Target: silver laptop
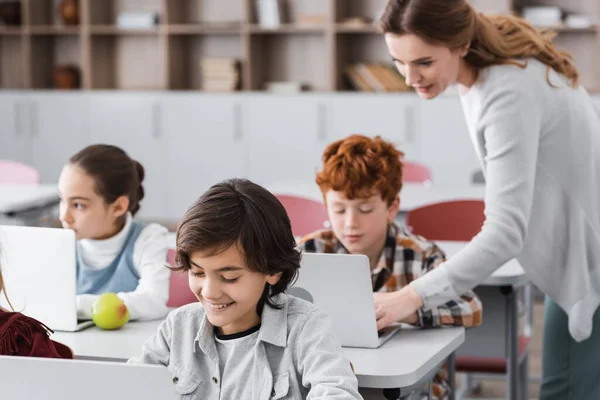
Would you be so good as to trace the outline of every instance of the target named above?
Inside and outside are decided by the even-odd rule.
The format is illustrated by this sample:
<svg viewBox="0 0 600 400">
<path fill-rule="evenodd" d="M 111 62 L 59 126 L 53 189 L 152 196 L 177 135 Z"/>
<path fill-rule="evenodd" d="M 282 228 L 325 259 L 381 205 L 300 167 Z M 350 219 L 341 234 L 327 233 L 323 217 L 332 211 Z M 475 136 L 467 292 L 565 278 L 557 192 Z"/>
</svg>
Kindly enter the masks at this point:
<svg viewBox="0 0 600 400">
<path fill-rule="evenodd" d="M 16 357 L 0 356 L 0 386 L 3 399 L 18 400 L 43 399 L 80 400 L 108 400 L 157 399 L 164 400 L 179 399 L 172 382 L 172 375 L 165 366 L 140 365 L 134 365 L 122 363 L 25 357 Z"/>
<path fill-rule="evenodd" d="M 7 295 L 14 310 L 41 321 L 55 331 L 77 331 L 93 325 L 93 321 L 78 321 L 76 303 L 76 244 L 75 233 L 71 230 L 52 228 L 12 226 L 0 226 L 0 266 L 3 276 Z M 0 306 L 10 309 L 4 295 L 0 295 Z"/>
<path fill-rule="evenodd" d="M 294 285 L 287 290 L 288 294 L 302 298 L 313 303 L 326 312 L 332 320 L 335 332 L 344 347 L 377 348 L 391 338 L 398 330 L 400 326 L 392 326 L 378 332 L 376 324 L 375 308 L 373 298 L 370 268 L 368 257 L 363 255 L 327 254 L 319 254 L 303 253 L 298 278 Z"/>
</svg>

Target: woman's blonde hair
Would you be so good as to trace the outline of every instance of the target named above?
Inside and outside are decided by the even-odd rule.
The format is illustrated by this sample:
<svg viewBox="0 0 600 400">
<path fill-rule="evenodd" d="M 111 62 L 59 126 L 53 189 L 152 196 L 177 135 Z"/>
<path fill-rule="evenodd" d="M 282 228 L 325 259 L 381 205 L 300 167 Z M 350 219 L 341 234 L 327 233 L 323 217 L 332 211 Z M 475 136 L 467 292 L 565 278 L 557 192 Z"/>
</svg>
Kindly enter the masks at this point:
<svg viewBox="0 0 600 400">
<path fill-rule="evenodd" d="M 380 20 L 380 26 L 384 33 L 403 34 L 414 34 L 429 43 L 446 46 L 451 49 L 458 49 L 468 46 L 468 52 L 464 59 L 477 70 L 493 65 L 502 64 L 514 64 L 523 68 L 527 65 L 517 60 L 534 58 L 548 66 L 546 78 L 550 85 L 554 86 L 549 79 L 550 68 L 568 79 L 572 87 L 577 87 L 579 82 L 579 74 L 569 53 L 556 48 L 552 42 L 556 34 L 550 30 L 538 30 L 522 18 L 509 15 L 486 15 L 476 12 L 466 0 L 390 0 Z"/>
</svg>

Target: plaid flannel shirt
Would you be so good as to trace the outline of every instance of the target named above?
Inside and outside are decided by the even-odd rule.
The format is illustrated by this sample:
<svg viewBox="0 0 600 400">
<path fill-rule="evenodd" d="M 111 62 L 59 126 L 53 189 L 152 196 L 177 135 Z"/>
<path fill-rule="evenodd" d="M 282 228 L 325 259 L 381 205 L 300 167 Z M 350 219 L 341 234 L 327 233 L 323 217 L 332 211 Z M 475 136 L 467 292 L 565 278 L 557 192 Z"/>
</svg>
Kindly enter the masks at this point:
<svg viewBox="0 0 600 400">
<path fill-rule="evenodd" d="M 445 259 L 445 254 L 439 247 L 423 238 L 405 231 L 394 224 L 390 224 L 384 248 L 376 267 L 371 272 L 373 292 L 391 292 L 399 290 L 411 282 L 440 265 Z M 417 311 L 418 317 L 418 327 L 429 328 L 444 326 L 456 326 L 471 327 L 480 325 L 482 321 L 482 305 L 480 299 L 470 290 L 457 299 L 430 310 L 421 309 Z M 305 236 L 299 242 L 299 250 L 310 253 L 333 253 L 348 254 L 348 252 L 331 230 L 320 230 Z M 434 380 L 432 391 L 435 398 L 439 399 L 446 398 L 450 390 L 446 372 L 444 368 L 438 372 Z"/>
</svg>

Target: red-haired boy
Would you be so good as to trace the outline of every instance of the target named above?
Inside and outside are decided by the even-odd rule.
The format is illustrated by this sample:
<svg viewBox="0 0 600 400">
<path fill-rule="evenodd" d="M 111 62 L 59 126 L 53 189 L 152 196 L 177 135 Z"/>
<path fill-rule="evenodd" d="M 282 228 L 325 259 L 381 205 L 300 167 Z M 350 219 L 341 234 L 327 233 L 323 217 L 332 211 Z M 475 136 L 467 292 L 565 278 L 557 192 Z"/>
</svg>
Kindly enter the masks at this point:
<svg viewBox="0 0 600 400">
<path fill-rule="evenodd" d="M 400 199 L 399 194 L 402 187 L 402 164 L 400 159 L 403 154 L 390 143 L 379 137 L 372 138 L 360 135 L 353 135 L 328 145 L 322 156 L 322 170 L 317 174 L 316 181 L 322 191 L 332 229 L 317 231 L 302 238 L 299 246 L 302 251 L 316 253 L 346 253 L 367 255 L 370 261 L 373 292 L 388 292 L 397 291 L 422 275 L 435 268 L 446 259 L 443 251 L 433 243 L 413 234 L 393 223 L 399 210 Z M 480 325 L 482 320 L 482 304 L 473 291 L 468 293 L 439 307 L 428 310 L 421 309 L 401 322 L 429 328 L 447 325 L 470 327 Z M 436 398 L 444 398 L 450 390 L 443 370 L 434 380 L 433 393 Z"/>
</svg>

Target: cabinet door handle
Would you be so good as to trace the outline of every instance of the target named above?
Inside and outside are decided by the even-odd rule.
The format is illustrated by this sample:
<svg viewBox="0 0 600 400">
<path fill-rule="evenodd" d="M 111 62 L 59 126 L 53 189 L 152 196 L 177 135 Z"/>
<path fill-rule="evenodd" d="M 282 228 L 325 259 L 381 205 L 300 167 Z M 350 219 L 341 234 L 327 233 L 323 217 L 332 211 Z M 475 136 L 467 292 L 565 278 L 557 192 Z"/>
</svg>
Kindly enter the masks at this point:
<svg viewBox="0 0 600 400">
<path fill-rule="evenodd" d="M 161 137 L 161 125 L 160 104 L 158 101 L 153 104 L 152 109 L 152 136 L 157 139 Z"/>
<path fill-rule="evenodd" d="M 242 140 L 243 136 L 242 106 L 240 102 L 235 102 L 233 110 L 234 115 L 233 122 L 233 139 L 236 141 Z"/>
<path fill-rule="evenodd" d="M 39 126 L 39 108 L 37 102 L 33 101 L 30 102 L 31 123 L 31 127 L 30 136 L 38 136 L 39 134 L 40 127 Z"/>
<path fill-rule="evenodd" d="M 322 141 L 326 140 L 327 136 L 327 110 L 326 105 L 323 101 L 318 104 L 317 115 L 317 124 L 318 122 L 317 131 L 317 139 Z"/>
<path fill-rule="evenodd" d="M 22 133 L 22 128 L 21 103 L 22 102 L 18 101 L 14 103 L 14 115 L 15 121 L 14 119 L 15 131 L 15 136 L 20 136 Z"/>
</svg>

